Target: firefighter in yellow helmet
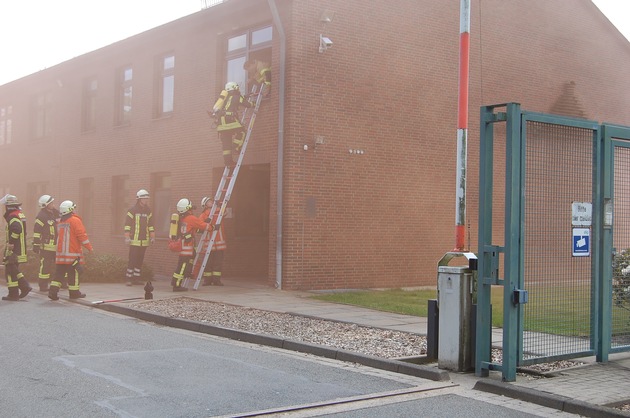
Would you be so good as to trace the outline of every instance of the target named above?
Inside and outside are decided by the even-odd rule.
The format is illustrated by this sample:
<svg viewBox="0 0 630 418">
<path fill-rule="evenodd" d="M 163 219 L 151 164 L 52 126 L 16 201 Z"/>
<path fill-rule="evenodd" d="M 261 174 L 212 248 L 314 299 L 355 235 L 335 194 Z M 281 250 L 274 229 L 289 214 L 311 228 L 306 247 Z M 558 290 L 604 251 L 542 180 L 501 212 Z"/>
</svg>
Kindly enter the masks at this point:
<svg viewBox="0 0 630 418">
<path fill-rule="evenodd" d="M 4 217 L 6 221 L 6 240 L 3 261 L 5 265 L 5 276 L 7 283 L 8 291 L 8 295 L 2 297 L 2 300 L 15 301 L 25 297 L 32 289 L 22 273 L 20 271 L 19 265 L 27 262 L 26 241 L 26 220 L 25 216 L 22 212 L 19 201 L 15 195 L 6 194 L 0 201 L 5 207 L 5 212 Z"/>
<path fill-rule="evenodd" d="M 264 85 L 266 90 L 263 94 L 268 95 L 271 87 L 271 65 L 267 62 L 257 59 L 250 59 L 244 63 L 243 68 L 247 71 L 248 75 L 248 85 L 258 84 L 262 87 Z"/>
<path fill-rule="evenodd" d="M 233 150 L 238 151 L 244 142 L 245 131 L 239 119 L 238 107 L 245 107 L 249 108 L 253 106 L 251 102 L 243 97 L 240 92 L 239 85 L 235 82 L 228 82 L 215 103 L 212 114 L 217 120 L 217 131 L 222 144 L 224 163 L 226 167 L 234 167 L 234 161 L 232 155 Z"/>
</svg>

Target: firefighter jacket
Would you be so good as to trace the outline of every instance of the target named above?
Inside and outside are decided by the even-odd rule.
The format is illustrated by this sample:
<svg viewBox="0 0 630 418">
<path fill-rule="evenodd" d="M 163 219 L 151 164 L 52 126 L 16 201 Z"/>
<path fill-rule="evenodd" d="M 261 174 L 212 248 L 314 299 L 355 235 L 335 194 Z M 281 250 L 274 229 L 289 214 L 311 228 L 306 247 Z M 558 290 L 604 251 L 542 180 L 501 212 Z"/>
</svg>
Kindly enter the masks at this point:
<svg viewBox="0 0 630 418">
<path fill-rule="evenodd" d="M 151 235 L 155 232 L 151 209 L 147 206 L 142 206 L 138 201 L 134 206 L 128 210 L 125 222 L 124 231 L 126 235 L 128 233 L 131 240 L 129 245 L 136 246 L 140 246 L 145 247 L 150 245 Z"/>
<path fill-rule="evenodd" d="M 227 246 L 224 237 L 223 228 L 223 224 L 221 223 L 215 237 L 214 243 L 212 247 L 212 251 L 217 251 L 226 250 Z M 199 217 L 200 220 L 205 222 L 209 218 L 211 208 L 206 208 Z M 207 234 L 203 244 L 202 250 L 204 253 L 207 249 L 208 244 L 211 238 L 211 234 Z M 214 227 L 216 224 L 218 217 L 218 211 L 216 211 L 211 223 Z"/>
<path fill-rule="evenodd" d="M 56 258 L 56 264 L 72 264 L 77 260 L 83 265 L 84 259 L 82 249 L 84 247 L 90 251 L 93 249 L 87 234 L 83 223 L 80 217 L 73 213 L 62 216 L 58 224 L 58 232 Z"/>
<path fill-rule="evenodd" d="M 199 230 L 202 231 L 210 228 L 210 224 L 206 223 L 195 216 L 189 211 L 187 214 L 180 216 L 179 225 L 180 238 L 182 241 L 182 249 L 180 252 L 180 256 L 193 256 L 193 252 L 195 244 L 195 232 Z"/>
<path fill-rule="evenodd" d="M 264 83 L 270 86 L 271 82 L 271 69 L 270 64 L 256 59 L 255 64 L 255 69 L 254 78 L 257 83 Z"/>
<path fill-rule="evenodd" d="M 40 210 L 37 216 L 34 224 L 33 247 L 42 250 L 56 252 L 57 230 L 57 219 L 59 218 L 59 214 L 57 210 L 50 210 L 45 208 Z"/>
<path fill-rule="evenodd" d="M 19 208 L 12 208 L 6 210 L 4 217 L 6 221 L 6 242 L 4 256 L 5 263 L 27 263 L 26 240 L 26 217 Z"/>
<path fill-rule="evenodd" d="M 219 116 L 217 130 L 218 132 L 243 128 L 239 120 L 238 108 L 241 106 L 249 108 L 253 106 L 251 102 L 243 97 L 238 90 L 233 90 L 229 92 L 223 90 L 213 109 L 216 115 Z"/>
</svg>

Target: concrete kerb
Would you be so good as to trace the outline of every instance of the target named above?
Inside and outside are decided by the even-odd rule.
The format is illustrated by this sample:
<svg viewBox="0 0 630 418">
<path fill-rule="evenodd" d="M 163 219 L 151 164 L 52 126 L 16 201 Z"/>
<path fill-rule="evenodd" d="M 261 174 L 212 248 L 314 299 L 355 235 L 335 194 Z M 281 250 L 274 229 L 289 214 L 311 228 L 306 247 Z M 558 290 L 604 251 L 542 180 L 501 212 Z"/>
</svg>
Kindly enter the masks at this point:
<svg viewBox="0 0 630 418">
<path fill-rule="evenodd" d="M 583 416 L 597 418 L 630 417 L 630 413 L 573 399 L 560 395 L 553 394 L 511 384 L 506 382 L 502 382 L 486 379 L 482 379 L 477 381 L 473 389 L 513 398 L 566 412 Z"/>
<path fill-rule="evenodd" d="M 188 320 L 168 317 L 115 304 L 92 304 L 81 300 L 80 303 L 96 308 L 132 317 L 141 320 L 167 326 L 241 341 L 310 354 L 342 361 L 355 363 L 379 369 L 422 378 L 434 381 L 447 381 L 451 379 L 448 371 L 438 370 L 432 367 L 409 363 L 398 360 L 392 360 L 341 350 L 319 345 L 284 339 L 268 335 L 251 333 Z"/>
</svg>

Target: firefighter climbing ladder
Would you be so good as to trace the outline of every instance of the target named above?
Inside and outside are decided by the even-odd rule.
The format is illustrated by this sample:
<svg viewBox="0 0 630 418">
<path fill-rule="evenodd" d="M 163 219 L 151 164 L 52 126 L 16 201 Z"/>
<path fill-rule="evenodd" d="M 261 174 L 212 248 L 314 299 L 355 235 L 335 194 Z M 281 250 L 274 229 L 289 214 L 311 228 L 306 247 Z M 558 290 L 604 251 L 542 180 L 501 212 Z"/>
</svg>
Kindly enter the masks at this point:
<svg viewBox="0 0 630 418">
<path fill-rule="evenodd" d="M 228 205 L 247 147 L 254 125 L 257 113 L 258 112 L 265 88 L 264 82 L 258 91 L 258 85 L 253 85 L 250 96 L 256 96 L 255 105 L 247 123 L 247 131 L 236 163 L 233 169 L 226 166 L 214 197 L 213 204 L 209 214 L 209 219 L 213 220 L 218 209 L 216 221 L 212 230 L 204 231 L 198 244 L 193 266 L 196 266 L 202 253 L 202 249 L 206 240 L 210 236 L 205 252 L 203 252 L 203 260 L 197 274 L 193 289 L 197 290 L 201 282 L 206 265 L 208 263 L 209 257 Z M 241 123 L 244 127 L 247 121 L 249 108 L 246 108 L 241 119 Z M 183 285 L 187 287 L 188 278 L 186 278 Z"/>
</svg>

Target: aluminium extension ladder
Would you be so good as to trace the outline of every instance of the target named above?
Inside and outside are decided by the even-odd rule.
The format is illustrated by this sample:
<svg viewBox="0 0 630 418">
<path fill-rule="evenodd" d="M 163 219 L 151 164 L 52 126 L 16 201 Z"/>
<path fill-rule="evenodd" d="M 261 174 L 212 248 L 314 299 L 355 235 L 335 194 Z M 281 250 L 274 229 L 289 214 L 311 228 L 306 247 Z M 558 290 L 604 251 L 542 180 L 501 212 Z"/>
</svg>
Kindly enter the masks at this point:
<svg viewBox="0 0 630 418">
<path fill-rule="evenodd" d="M 204 231 L 197 245 L 195 257 L 193 263 L 193 272 L 201 256 L 203 256 L 203 260 L 197 274 L 193 289 L 197 290 L 202 280 L 204 271 L 209 259 L 210 254 L 227 208 L 247 147 L 254 125 L 257 113 L 261 103 L 266 85 L 262 83 L 258 91 L 258 85 L 254 85 L 249 96 L 256 96 L 256 101 L 248 121 L 246 134 L 235 166 L 231 169 L 227 165 L 224 169 L 223 174 L 218 186 L 213 200 L 213 204 L 209 214 L 209 220 L 214 220 L 215 214 L 218 212 L 214 226 L 211 230 Z M 251 108 L 246 108 L 241 119 L 241 124 L 245 127 L 248 114 L 248 110 Z M 207 241 L 207 247 L 204 253 L 201 250 Z M 188 278 L 185 278 L 183 286 L 187 287 Z"/>
</svg>

